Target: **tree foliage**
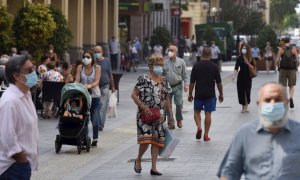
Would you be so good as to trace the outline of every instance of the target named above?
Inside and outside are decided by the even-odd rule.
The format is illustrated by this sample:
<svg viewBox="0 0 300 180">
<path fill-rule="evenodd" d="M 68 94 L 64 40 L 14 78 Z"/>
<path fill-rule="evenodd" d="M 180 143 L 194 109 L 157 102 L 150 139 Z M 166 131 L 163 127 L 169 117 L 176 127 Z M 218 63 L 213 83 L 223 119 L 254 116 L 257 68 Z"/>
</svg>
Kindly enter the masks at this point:
<svg viewBox="0 0 300 180">
<path fill-rule="evenodd" d="M 56 23 L 56 28 L 53 33 L 53 35 L 48 41 L 49 44 L 53 44 L 55 48 L 55 51 L 60 58 L 62 58 L 64 54 L 65 51 L 70 47 L 70 43 L 72 39 L 72 34 L 70 30 L 69 29 L 67 21 L 65 17 L 62 12 L 58 9 L 51 5 L 47 8 L 50 10 L 50 14 L 51 13 L 55 23 Z"/>
<path fill-rule="evenodd" d="M 262 27 L 263 28 L 265 24 L 262 18 L 262 13 L 259 12 L 248 8 L 243 6 L 239 6 L 234 4 L 233 0 L 222 0 L 221 2 L 220 0 L 222 10 L 221 15 L 222 20 L 227 21 L 231 21 L 233 22 L 234 30 L 236 34 L 253 35 L 258 34 L 258 33 Z"/>
<path fill-rule="evenodd" d="M 256 43 L 257 43 L 258 48 L 262 49 L 261 50 L 265 48 L 266 44 L 266 42 L 270 42 L 270 43 L 274 50 L 276 50 L 278 45 L 277 40 L 277 36 L 275 32 L 271 27 L 272 26 L 265 26 L 259 33 L 257 39 Z"/>
<path fill-rule="evenodd" d="M 9 52 L 10 47 L 14 46 L 13 45 L 12 31 L 11 30 L 13 19 L 11 15 L 8 12 L 6 7 L 1 7 L 0 5 L 0 54 L 8 54 Z"/>
<path fill-rule="evenodd" d="M 271 0 L 270 11 L 270 16 L 271 26 L 280 34 L 287 28 L 291 27 L 295 27 L 299 25 L 298 19 L 296 16 L 295 6 L 296 7 L 298 3 L 298 0 Z"/>
<path fill-rule="evenodd" d="M 37 3 L 26 3 L 24 7 L 19 10 L 16 16 L 13 26 L 14 33 L 16 38 L 17 46 L 20 50 L 26 50 L 33 55 L 34 60 L 38 60 L 43 53 L 43 49 L 48 43 L 48 39 L 52 37 L 53 33 L 56 28 L 56 25 L 51 14 L 49 9 L 44 5 Z"/>
<path fill-rule="evenodd" d="M 151 37 L 151 43 L 150 41 L 151 47 L 152 47 L 156 45 L 156 44 L 160 44 L 165 49 L 168 45 L 169 42 L 172 42 L 172 38 L 170 33 L 167 28 L 163 27 L 159 27 L 155 28 Z"/>
</svg>

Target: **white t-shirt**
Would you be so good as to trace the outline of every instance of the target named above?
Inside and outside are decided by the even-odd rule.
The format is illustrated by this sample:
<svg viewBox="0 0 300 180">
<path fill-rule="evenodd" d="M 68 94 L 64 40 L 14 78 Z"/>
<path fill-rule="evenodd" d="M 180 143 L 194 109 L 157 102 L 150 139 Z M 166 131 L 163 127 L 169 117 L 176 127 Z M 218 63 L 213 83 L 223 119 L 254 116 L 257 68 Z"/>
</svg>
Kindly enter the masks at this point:
<svg viewBox="0 0 300 180">
<path fill-rule="evenodd" d="M 218 54 L 219 56 L 220 51 L 218 47 L 219 46 L 211 46 L 211 59 L 218 59 Z"/>
</svg>

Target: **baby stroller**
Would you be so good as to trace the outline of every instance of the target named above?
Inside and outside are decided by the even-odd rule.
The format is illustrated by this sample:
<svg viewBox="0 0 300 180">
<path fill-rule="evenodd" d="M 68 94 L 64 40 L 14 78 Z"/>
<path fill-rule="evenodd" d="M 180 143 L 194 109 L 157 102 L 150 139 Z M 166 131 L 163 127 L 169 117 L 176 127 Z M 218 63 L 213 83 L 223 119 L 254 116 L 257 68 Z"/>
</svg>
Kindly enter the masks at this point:
<svg viewBox="0 0 300 180">
<path fill-rule="evenodd" d="M 78 154 L 80 154 L 82 149 L 86 148 L 86 151 L 89 152 L 91 145 L 91 138 L 86 135 L 87 129 L 84 128 L 88 122 L 89 118 L 89 112 L 91 104 L 91 97 L 87 89 L 82 84 L 76 83 L 71 83 L 65 85 L 62 89 L 61 93 L 61 97 L 59 115 L 59 121 L 58 125 L 59 135 L 56 135 L 55 145 L 55 149 L 57 154 L 59 153 L 63 144 L 77 146 Z M 64 112 L 66 111 L 64 104 L 65 105 L 66 100 L 79 97 L 80 95 L 82 98 L 82 106 L 80 114 L 84 117 L 81 119 L 77 117 L 69 116 L 64 116 Z"/>
</svg>

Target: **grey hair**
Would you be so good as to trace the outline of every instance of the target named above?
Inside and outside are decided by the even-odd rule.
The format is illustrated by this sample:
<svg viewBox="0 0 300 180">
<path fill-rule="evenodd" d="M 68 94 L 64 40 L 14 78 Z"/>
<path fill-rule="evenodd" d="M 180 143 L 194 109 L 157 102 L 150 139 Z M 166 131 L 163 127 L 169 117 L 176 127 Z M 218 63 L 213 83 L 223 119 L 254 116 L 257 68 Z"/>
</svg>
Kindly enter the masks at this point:
<svg viewBox="0 0 300 180">
<path fill-rule="evenodd" d="M 95 50 L 97 48 L 101 48 L 102 52 L 103 51 L 103 47 L 99 45 L 97 46 L 95 46 L 93 50 Z"/>
<path fill-rule="evenodd" d="M 268 85 L 272 85 L 270 84 L 275 85 L 276 85 L 280 87 L 281 91 L 282 94 L 285 99 L 288 100 L 288 97 L 287 88 L 285 87 L 281 84 L 277 82 L 269 82 L 264 84 L 260 87 L 260 89 L 258 94 L 259 100 L 261 97 L 262 89 L 263 89 Z"/>
<path fill-rule="evenodd" d="M 30 60 L 33 58 L 27 53 L 25 53 L 19 56 L 15 56 L 10 58 L 6 65 L 5 72 L 6 77 L 8 82 L 14 84 L 15 84 L 16 80 L 13 75 L 16 73 L 20 73 L 22 66 L 27 62 L 25 61 Z"/>
</svg>

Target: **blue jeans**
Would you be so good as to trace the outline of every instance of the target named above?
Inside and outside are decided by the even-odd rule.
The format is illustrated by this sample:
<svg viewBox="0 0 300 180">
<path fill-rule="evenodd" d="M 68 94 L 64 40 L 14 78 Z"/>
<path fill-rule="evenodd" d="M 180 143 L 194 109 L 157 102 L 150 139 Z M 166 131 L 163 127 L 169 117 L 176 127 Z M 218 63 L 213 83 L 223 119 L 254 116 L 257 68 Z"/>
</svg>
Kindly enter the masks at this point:
<svg viewBox="0 0 300 180">
<path fill-rule="evenodd" d="M 31 174 L 31 167 L 29 162 L 24 163 L 20 163 L 16 162 L 10 166 L 4 173 L 0 175 L 0 180 L 30 180 Z"/>
<path fill-rule="evenodd" d="M 100 122 L 99 126 L 100 128 L 104 128 L 105 120 L 106 120 L 106 116 L 109 100 L 109 90 L 110 84 L 106 84 L 108 85 L 105 85 L 101 87 L 100 88 L 101 93 L 100 104 L 101 108 L 100 109 Z"/>
<path fill-rule="evenodd" d="M 99 125 L 100 121 L 100 98 L 92 98 L 92 102 L 90 111 L 90 115 L 93 129 L 93 140 L 98 140 Z"/>
<path fill-rule="evenodd" d="M 176 106 L 176 120 L 178 121 L 183 120 L 182 111 L 183 103 L 183 99 L 182 95 L 183 91 L 183 86 L 181 83 L 176 86 L 172 87 L 172 91 L 170 95 L 170 100 L 171 110 L 172 108 L 172 100 L 174 95 L 174 102 Z"/>
</svg>

